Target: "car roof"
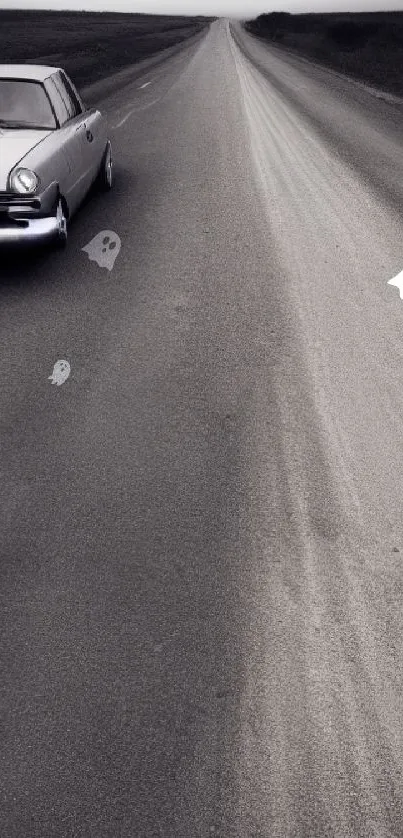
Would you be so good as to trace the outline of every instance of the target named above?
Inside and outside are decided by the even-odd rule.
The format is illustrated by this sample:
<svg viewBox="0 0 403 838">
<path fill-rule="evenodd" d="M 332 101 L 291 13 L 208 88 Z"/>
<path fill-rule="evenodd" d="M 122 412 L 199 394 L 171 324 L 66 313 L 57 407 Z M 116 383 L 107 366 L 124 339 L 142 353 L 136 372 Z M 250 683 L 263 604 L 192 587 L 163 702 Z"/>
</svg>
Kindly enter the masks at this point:
<svg viewBox="0 0 403 838">
<path fill-rule="evenodd" d="M 60 68 L 42 65 L 30 64 L 0 64 L 0 79 L 13 78 L 11 79 L 28 80 L 42 82 Z"/>
</svg>

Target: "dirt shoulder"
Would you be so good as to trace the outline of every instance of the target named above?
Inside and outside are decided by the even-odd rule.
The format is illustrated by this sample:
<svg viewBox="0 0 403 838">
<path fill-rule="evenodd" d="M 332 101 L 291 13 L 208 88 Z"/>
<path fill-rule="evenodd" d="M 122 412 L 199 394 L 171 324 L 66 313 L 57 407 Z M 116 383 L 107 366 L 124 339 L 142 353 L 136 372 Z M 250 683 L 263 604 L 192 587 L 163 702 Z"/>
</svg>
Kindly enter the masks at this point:
<svg viewBox="0 0 403 838">
<path fill-rule="evenodd" d="M 365 82 L 377 88 L 399 95 L 403 95 L 403 12 L 342 13 L 297 15 L 279 12 L 260 15 L 256 19 L 243 22 L 247 31 L 263 39 L 284 47 L 324 65 Z"/>
</svg>

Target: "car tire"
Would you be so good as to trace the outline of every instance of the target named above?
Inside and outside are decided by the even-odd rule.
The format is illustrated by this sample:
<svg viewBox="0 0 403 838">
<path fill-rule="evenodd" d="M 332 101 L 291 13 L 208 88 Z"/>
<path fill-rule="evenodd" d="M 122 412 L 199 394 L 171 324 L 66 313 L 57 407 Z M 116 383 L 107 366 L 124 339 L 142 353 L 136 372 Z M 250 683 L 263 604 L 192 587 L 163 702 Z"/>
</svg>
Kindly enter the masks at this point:
<svg viewBox="0 0 403 838">
<path fill-rule="evenodd" d="M 113 162 L 111 144 L 109 139 L 103 156 L 98 178 L 98 184 L 103 191 L 108 191 L 112 189 L 113 181 Z"/>
<path fill-rule="evenodd" d="M 61 196 L 59 196 L 56 206 L 56 218 L 58 223 L 58 227 L 55 239 L 55 247 L 58 249 L 64 249 L 67 244 L 68 235 L 67 228 L 67 220 L 64 202 Z"/>
</svg>

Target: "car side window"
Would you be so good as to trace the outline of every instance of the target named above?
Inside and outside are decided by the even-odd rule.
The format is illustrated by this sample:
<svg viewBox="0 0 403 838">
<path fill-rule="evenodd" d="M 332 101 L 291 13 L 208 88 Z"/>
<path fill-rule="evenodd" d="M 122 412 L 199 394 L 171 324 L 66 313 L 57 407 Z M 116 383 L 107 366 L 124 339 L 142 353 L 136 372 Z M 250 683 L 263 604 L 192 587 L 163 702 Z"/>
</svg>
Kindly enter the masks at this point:
<svg viewBox="0 0 403 838">
<path fill-rule="evenodd" d="M 77 115 L 78 111 L 75 103 L 69 93 L 67 89 L 63 79 L 60 74 L 61 73 L 56 73 L 53 78 L 54 78 L 54 82 L 65 105 L 68 115 L 68 119 L 70 119 Z"/>
<path fill-rule="evenodd" d="M 82 113 L 82 107 L 80 101 L 74 88 L 72 84 L 69 79 L 63 71 L 60 74 L 62 82 L 74 106 L 75 112 L 74 116 Z"/>
<path fill-rule="evenodd" d="M 69 120 L 81 113 L 81 109 L 77 97 L 73 95 L 73 91 L 69 90 L 64 79 L 60 73 L 55 73 L 47 80 L 49 88 L 51 88 L 51 96 L 60 125 L 64 125 Z"/>
<path fill-rule="evenodd" d="M 64 125 L 68 120 L 70 118 L 68 109 L 65 102 L 60 94 L 59 88 L 55 82 L 55 73 L 47 79 L 45 84 L 49 94 L 59 125 Z"/>
</svg>

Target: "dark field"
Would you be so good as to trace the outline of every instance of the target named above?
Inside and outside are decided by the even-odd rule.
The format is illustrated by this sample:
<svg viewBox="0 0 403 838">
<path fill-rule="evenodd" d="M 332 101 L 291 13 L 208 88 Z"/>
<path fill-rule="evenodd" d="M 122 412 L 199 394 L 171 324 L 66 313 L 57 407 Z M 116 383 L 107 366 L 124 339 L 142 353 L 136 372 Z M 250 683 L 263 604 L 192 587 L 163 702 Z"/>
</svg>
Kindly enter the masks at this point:
<svg viewBox="0 0 403 838">
<path fill-rule="evenodd" d="M 29 62 L 62 65 L 78 86 L 96 81 L 129 64 L 135 63 L 165 48 L 170 47 L 199 32 L 208 25 L 212 18 L 109 13 L 31 11 L 22 10 L 0 10 L 0 63 L 13 62 Z"/>
<path fill-rule="evenodd" d="M 289 13 L 274 12 L 246 22 L 244 27 L 252 33 L 286 47 L 335 69 L 356 77 L 384 90 L 403 95 L 403 12 L 343 13 L 294 15 Z"/>
</svg>

